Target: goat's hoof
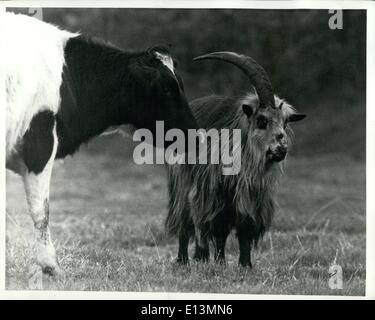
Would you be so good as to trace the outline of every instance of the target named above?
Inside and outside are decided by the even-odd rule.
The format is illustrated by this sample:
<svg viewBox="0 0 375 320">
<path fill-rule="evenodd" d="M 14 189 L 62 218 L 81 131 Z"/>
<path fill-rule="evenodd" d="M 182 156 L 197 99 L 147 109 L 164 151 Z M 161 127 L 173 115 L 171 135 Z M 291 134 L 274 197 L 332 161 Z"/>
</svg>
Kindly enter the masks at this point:
<svg viewBox="0 0 375 320">
<path fill-rule="evenodd" d="M 175 271 L 179 272 L 182 271 L 190 271 L 190 268 L 189 259 L 180 259 L 176 258 L 172 263 L 172 270 Z"/>
<path fill-rule="evenodd" d="M 45 274 L 52 277 L 60 277 L 64 275 L 65 273 L 63 269 L 58 266 L 45 266 L 41 268 L 44 275 Z"/>
<path fill-rule="evenodd" d="M 249 263 L 239 263 L 240 268 L 244 269 L 245 270 L 251 270 L 253 267 L 251 263 L 251 262 Z"/>
</svg>

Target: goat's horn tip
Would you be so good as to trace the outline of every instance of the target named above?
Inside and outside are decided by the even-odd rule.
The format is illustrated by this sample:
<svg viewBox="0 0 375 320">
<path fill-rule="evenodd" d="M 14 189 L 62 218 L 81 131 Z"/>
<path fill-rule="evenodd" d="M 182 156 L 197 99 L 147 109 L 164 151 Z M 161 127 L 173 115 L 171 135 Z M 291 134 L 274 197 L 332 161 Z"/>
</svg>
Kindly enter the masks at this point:
<svg viewBox="0 0 375 320">
<path fill-rule="evenodd" d="M 206 55 L 203 55 L 193 58 L 193 61 L 197 61 L 202 59 L 202 58 L 206 57 Z"/>
</svg>

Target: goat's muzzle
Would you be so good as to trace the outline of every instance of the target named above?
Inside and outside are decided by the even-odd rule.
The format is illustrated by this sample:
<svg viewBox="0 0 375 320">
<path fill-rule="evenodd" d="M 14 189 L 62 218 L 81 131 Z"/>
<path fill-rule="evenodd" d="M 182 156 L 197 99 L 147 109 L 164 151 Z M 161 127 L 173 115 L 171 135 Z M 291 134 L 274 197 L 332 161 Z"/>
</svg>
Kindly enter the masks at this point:
<svg viewBox="0 0 375 320">
<path fill-rule="evenodd" d="M 278 145 L 275 150 L 273 150 L 269 149 L 267 152 L 267 157 L 269 161 L 276 162 L 280 162 L 280 161 L 284 160 L 287 154 L 287 146 L 283 145 Z"/>
</svg>

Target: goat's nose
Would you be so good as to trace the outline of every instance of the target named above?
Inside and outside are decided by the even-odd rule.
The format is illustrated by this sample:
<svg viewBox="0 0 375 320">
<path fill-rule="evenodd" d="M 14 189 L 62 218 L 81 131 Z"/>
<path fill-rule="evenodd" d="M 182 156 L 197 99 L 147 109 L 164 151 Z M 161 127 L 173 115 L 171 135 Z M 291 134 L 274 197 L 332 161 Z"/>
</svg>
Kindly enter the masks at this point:
<svg viewBox="0 0 375 320">
<path fill-rule="evenodd" d="M 279 141 L 283 139 L 284 138 L 284 134 L 283 133 L 279 133 L 278 135 L 277 133 L 276 139 Z"/>
</svg>

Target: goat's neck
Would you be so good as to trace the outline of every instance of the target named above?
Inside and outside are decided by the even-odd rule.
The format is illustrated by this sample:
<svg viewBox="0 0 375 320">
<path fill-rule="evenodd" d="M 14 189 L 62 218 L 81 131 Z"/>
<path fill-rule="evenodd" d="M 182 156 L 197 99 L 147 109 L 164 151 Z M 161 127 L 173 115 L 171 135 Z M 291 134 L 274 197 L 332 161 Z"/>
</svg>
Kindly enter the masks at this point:
<svg viewBox="0 0 375 320">
<path fill-rule="evenodd" d="M 57 130 L 59 141 L 59 146 L 57 154 L 58 159 L 75 152 L 81 144 L 100 134 L 109 127 L 123 124 L 132 123 L 130 112 L 130 107 L 124 100 L 124 94 L 126 90 L 128 61 L 129 57 L 120 50 L 102 43 L 97 43 L 86 39 L 79 36 L 68 41 L 65 51 L 66 64 L 63 73 L 63 81 L 60 92 L 61 96 L 61 105 L 57 117 Z M 129 118 L 124 118 L 124 114 L 129 114 Z M 128 106 L 129 112 L 125 110 Z"/>
</svg>

